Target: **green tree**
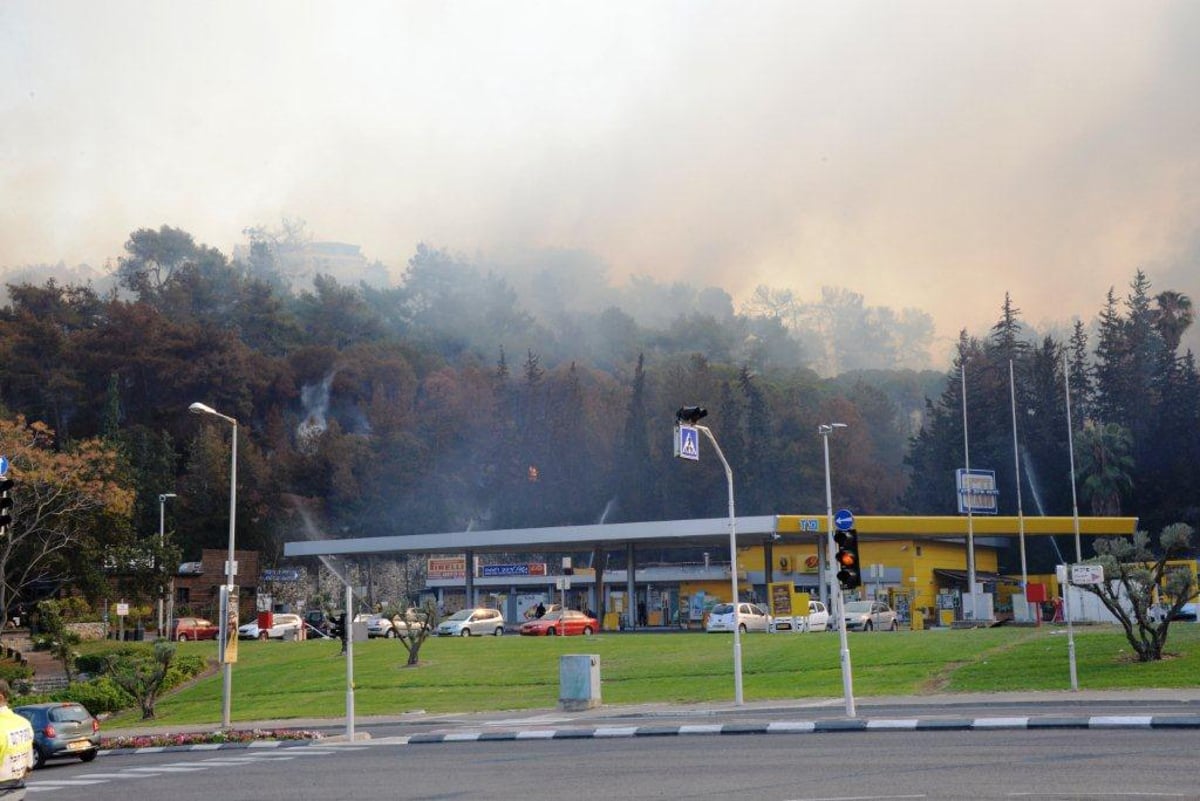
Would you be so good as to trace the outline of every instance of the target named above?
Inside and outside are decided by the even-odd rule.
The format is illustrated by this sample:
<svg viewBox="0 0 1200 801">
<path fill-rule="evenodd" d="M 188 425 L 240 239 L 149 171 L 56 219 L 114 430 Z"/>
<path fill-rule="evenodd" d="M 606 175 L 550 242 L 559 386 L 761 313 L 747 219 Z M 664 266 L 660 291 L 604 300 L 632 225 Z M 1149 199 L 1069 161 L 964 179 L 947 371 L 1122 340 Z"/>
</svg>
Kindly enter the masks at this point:
<svg viewBox="0 0 1200 801">
<path fill-rule="evenodd" d="M 1197 588 L 1193 573 L 1186 567 L 1169 565 L 1170 561 L 1185 555 L 1190 551 L 1193 528 L 1187 524 L 1177 523 L 1165 528 L 1159 535 L 1160 551 L 1157 555 L 1150 549 L 1150 538 L 1147 532 L 1138 530 L 1132 538 L 1099 538 L 1095 543 L 1097 556 L 1094 562 L 1103 566 L 1105 582 L 1095 585 L 1083 585 L 1083 589 L 1097 596 L 1109 612 L 1118 620 L 1139 662 L 1162 660 L 1172 619 L 1184 604 L 1196 597 Z M 1160 592 L 1167 599 L 1158 616 L 1150 613 Z"/>
<path fill-rule="evenodd" d="M 1121 513 L 1121 499 L 1129 493 L 1133 486 L 1132 474 L 1134 463 L 1131 455 L 1132 441 L 1129 431 L 1114 423 L 1098 424 L 1093 421 L 1087 421 L 1078 436 L 1076 479 L 1079 483 L 1081 495 L 1089 502 L 1094 516 L 1115 516 Z"/>
<path fill-rule="evenodd" d="M 142 713 L 142 720 L 154 719 L 156 703 L 165 686 L 176 652 L 176 644 L 166 640 L 159 640 L 154 643 L 151 655 L 116 654 L 107 657 L 107 675 L 120 687 L 136 699 Z"/>
<path fill-rule="evenodd" d="M 113 545 L 129 541 L 134 492 L 123 481 L 118 455 L 111 446 L 97 439 L 82 440 L 69 444 L 58 441 L 53 430 L 39 422 L 30 423 L 20 416 L 14 420 L 0 419 L 0 451 L 9 456 L 13 480 L 13 521 L 0 545 L 0 609 L 6 609 L 35 582 L 73 584 L 95 598 L 102 584 L 107 551 Z"/>
</svg>

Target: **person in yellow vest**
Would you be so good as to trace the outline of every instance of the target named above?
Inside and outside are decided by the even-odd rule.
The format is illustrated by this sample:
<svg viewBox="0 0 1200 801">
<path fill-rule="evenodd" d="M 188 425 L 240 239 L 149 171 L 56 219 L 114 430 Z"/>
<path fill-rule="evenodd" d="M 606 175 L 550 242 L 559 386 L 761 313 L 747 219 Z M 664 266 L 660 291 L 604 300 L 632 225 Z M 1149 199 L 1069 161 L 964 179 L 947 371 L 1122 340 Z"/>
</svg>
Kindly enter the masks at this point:
<svg viewBox="0 0 1200 801">
<path fill-rule="evenodd" d="M 23 717 L 14 713 L 7 704 L 11 693 L 8 683 L 0 678 L 0 801 L 20 801 L 25 798 L 25 786 L 24 777 L 34 767 L 34 736 L 31 724 Z"/>
</svg>

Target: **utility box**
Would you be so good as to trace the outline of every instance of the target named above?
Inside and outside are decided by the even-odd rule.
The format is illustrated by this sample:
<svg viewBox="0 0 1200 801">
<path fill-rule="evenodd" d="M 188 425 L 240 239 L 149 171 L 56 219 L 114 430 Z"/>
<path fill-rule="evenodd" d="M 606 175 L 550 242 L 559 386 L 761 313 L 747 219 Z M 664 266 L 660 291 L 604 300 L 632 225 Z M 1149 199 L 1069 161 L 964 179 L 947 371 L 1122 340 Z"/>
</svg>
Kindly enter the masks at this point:
<svg viewBox="0 0 1200 801">
<path fill-rule="evenodd" d="M 600 669 L 600 659 L 599 655 L 577 654 L 567 654 L 560 657 L 560 679 L 559 708 L 566 711 L 580 711 L 601 706 Z"/>
</svg>

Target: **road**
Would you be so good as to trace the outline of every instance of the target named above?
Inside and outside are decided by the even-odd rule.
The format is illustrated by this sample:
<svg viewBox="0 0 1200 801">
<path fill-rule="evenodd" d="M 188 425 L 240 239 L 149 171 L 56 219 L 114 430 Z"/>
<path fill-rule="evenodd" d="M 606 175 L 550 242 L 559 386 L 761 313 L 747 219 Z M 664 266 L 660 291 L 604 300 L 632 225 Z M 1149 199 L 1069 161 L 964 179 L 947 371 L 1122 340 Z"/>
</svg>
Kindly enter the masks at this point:
<svg viewBox="0 0 1200 801">
<path fill-rule="evenodd" d="M 90 763 L 52 763 L 29 778 L 29 799 L 86 798 L 90 801 L 170 798 L 174 801 L 328 801 L 335 799 L 438 801 L 445 799 L 560 801 L 565 798 L 610 799 L 692 799 L 699 801 L 887 801 L 895 799 L 1033 799 L 1200 799 L 1194 731 L 1134 729 L 1077 731 L 865 732 L 854 733 L 639 737 L 569 740 L 402 744 L 396 739 L 377 739 L 349 744 L 147 754 L 110 754 Z"/>
</svg>

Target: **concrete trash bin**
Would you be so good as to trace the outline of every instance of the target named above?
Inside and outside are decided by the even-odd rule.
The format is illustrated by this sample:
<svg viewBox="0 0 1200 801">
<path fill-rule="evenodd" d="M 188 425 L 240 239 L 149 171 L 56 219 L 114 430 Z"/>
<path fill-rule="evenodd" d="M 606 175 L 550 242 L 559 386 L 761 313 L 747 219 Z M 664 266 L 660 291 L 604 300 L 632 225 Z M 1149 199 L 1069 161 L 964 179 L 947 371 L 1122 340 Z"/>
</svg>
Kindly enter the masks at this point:
<svg viewBox="0 0 1200 801">
<path fill-rule="evenodd" d="M 560 656 L 560 679 L 559 708 L 566 711 L 579 711 L 598 707 L 601 703 L 600 674 L 600 659 L 599 655 L 579 654 L 568 654 Z"/>
</svg>

